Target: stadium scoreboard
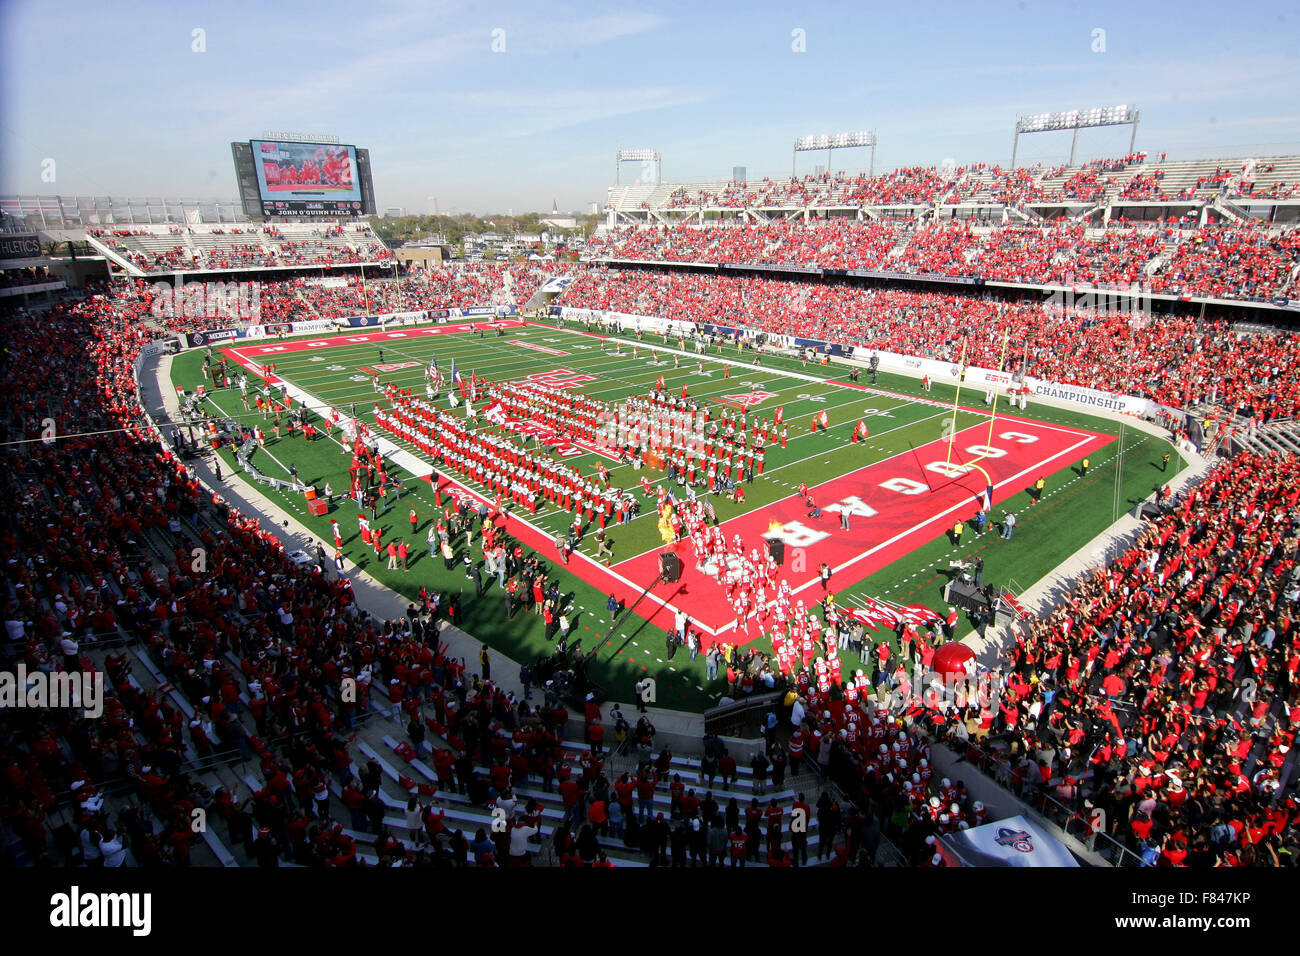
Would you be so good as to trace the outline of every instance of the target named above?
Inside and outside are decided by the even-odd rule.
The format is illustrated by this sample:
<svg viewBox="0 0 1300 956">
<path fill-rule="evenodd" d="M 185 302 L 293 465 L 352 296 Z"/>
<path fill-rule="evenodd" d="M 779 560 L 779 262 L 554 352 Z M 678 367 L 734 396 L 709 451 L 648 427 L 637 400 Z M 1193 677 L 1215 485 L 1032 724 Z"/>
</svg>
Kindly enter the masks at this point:
<svg viewBox="0 0 1300 956">
<path fill-rule="evenodd" d="M 345 144 L 286 140 L 255 139 L 231 144 L 243 212 L 251 219 L 324 217 L 335 218 L 376 214 L 376 210 L 368 150 Z"/>
</svg>

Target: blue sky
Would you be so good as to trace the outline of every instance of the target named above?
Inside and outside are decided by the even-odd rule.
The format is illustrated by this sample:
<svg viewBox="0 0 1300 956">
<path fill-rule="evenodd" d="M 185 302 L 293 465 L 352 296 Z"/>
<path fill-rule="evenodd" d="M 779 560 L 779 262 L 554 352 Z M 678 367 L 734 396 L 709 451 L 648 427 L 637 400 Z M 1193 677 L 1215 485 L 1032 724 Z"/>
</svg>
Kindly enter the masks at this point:
<svg viewBox="0 0 1300 956">
<path fill-rule="evenodd" d="M 520 3 L 372 0 L 364 2 L 85 3 L 56 0 L 0 0 L 0 192 L 233 198 L 236 192 L 229 144 L 269 129 L 326 132 L 371 150 L 378 203 L 424 213 L 433 195 L 442 211 L 574 208 L 605 199 L 618 146 L 659 149 L 666 181 L 728 178 L 733 165 L 747 166 L 751 178 L 788 175 L 795 136 L 872 128 L 880 138 L 875 166 L 1008 161 L 1016 114 L 1126 103 L 1142 108 L 1137 148 L 1188 157 L 1300 154 L 1300 12 L 1290 3 L 1170 4 L 1042 2 L 940 3 Z M 1070 146 L 1068 132 L 1022 137 L 1019 161 L 1063 162 Z M 1127 128 L 1082 132 L 1081 158 L 1127 151 Z M 835 167 L 866 168 L 866 150 L 837 153 Z M 822 153 L 800 156 L 801 173 L 825 161 Z M 45 159 L 54 159 L 55 182 L 42 182 Z M 202 30 L 203 52 L 195 52 L 194 30 Z M 641 171 L 629 163 L 624 181 Z"/>
</svg>

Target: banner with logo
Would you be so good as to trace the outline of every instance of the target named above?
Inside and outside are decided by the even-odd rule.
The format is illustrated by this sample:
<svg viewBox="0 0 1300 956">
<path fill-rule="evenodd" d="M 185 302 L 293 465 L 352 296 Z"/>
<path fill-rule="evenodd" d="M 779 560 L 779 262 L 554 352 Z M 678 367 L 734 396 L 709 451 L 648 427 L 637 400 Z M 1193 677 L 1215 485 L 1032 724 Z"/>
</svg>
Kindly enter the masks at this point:
<svg viewBox="0 0 1300 956">
<path fill-rule="evenodd" d="M 222 341 L 226 341 L 244 337 L 244 329 L 217 329 L 185 334 L 188 347 L 198 347 Z"/>
<path fill-rule="evenodd" d="M 1066 847 L 1043 827 L 1029 821 L 1024 816 L 1018 815 L 967 830 L 940 835 L 937 841 L 940 851 L 950 866 L 993 867 L 1078 867 L 1078 862 Z"/>
<path fill-rule="evenodd" d="M 1061 385 L 1030 377 L 1025 381 L 1032 393 L 1045 398 L 1068 402 L 1082 406 L 1137 415 L 1146 415 L 1151 403 L 1146 399 L 1122 395 L 1083 386 Z"/>
</svg>

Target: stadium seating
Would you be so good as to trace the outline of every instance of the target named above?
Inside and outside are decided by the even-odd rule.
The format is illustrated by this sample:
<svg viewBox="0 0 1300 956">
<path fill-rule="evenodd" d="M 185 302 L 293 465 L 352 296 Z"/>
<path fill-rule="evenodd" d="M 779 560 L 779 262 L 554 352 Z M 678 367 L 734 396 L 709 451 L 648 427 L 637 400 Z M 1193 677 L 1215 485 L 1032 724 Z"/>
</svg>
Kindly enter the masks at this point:
<svg viewBox="0 0 1300 956">
<path fill-rule="evenodd" d="M 597 268 L 581 274 L 560 300 L 564 305 L 655 315 L 810 338 L 955 362 L 964 346 L 967 364 L 996 368 L 1002 359 L 1003 332 L 1017 345 L 1007 355 L 1007 366 L 1053 382 L 1084 385 L 1153 399 L 1172 408 L 1208 403 L 1263 420 L 1300 414 L 1300 337 L 1290 330 L 1236 335 L 1226 323 L 1167 317 L 1156 323 L 1134 322 L 1126 315 L 1100 315 L 1085 309 L 1066 311 L 946 294 L 807 283 L 758 278 Z"/>
<path fill-rule="evenodd" d="M 588 247 L 587 256 L 594 259 L 699 262 L 740 265 L 758 263 L 961 277 L 1030 284 L 1138 288 L 1146 292 L 1234 299 L 1265 299 L 1287 290 L 1300 263 L 1300 231 L 1257 224 L 1213 224 L 1197 228 L 1177 220 L 1135 223 L 1119 218 L 1103 229 L 1073 222 L 987 226 L 956 218 L 917 226 L 894 221 L 836 219 L 770 223 L 747 222 L 707 227 L 692 225 L 620 229 L 596 238 Z M 1133 180 L 1124 188 L 1147 192 L 1146 181 Z"/>
<path fill-rule="evenodd" d="M 1216 856 L 1227 865 L 1284 865 L 1300 819 L 1294 796 L 1276 801 L 1295 760 L 1290 754 L 1300 722 L 1300 643 L 1295 616 L 1300 574 L 1288 544 L 1296 534 L 1296 456 L 1244 454 L 1217 466 L 1202 483 L 1152 521 L 1132 547 L 1105 568 L 1092 571 L 1045 617 L 1032 622 L 1004 657 L 1008 688 L 992 731 L 998 748 L 1021 754 L 1018 789 L 1049 792 L 1075 810 L 1096 806 L 1104 812 L 1104 829 L 1137 853 L 1158 851 L 1159 865 L 1211 866 Z"/>
<path fill-rule="evenodd" d="M 201 226 L 133 226 L 125 228 L 87 227 L 87 232 L 113 257 L 146 273 L 185 271 L 216 271 L 283 266 L 320 266 L 391 262 L 391 254 L 365 223 L 345 225 L 329 222 L 308 224 Z"/>
<path fill-rule="evenodd" d="M 1000 203 L 1012 205 L 1093 204 L 1107 199 L 1134 202 L 1205 198 L 1222 190 L 1233 198 L 1286 199 L 1300 192 L 1300 160 L 1291 156 L 1246 163 L 1218 160 L 1154 161 L 1144 152 L 1119 157 L 1098 159 L 1076 166 L 1002 168 L 995 164 L 946 165 L 941 167 L 907 167 L 872 176 L 842 172 L 823 172 L 780 180 L 683 184 L 616 186 L 606 207 L 616 211 L 713 209 L 724 210 L 825 208 L 829 207 L 954 205 L 964 203 Z"/>
<path fill-rule="evenodd" d="M 550 843 L 544 855 L 560 865 L 646 865 L 657 851 L 584 830 L 585 811 L 565 830 L 566 804 L 546 775 L 567 761 L 575 775 L 593 764 L 587 744 L 559 739 L 566 726 L 557 701 L 522 703 L 493 690 L 467 700 L 464 667 L 437 648 L 435 612 L 384 622 L 360 612 L 347 582 L 291 560 L 274 536 L 208 493 L 143 420 L 132 371 L 142 346 L 164 333 L 207 327 L 202 320 L 155 316 L 151 283 L 140 277 L 53 308 L 0 356 L 5 442 L 3 475 L 6 628 L 3 665 L 103 671 L 108 689 L 104 720 L 88 722 L 58 711 L 0 714 L 4 851 L 11 862 L 76 862 L 125 832 L 134 865 L 505 864 L 510 841 L 491 838 L 492 802 L 518 798 L 517 818 L 539 821 Z M 920 727 L 967 750 L 972 766 L 1009 766 L 1014 789 L 1106 811 L 1106 833 L 1164 865 L 1281 865 L 1294 853 L 1295 797 L 1273 800 L 1292 769 L 1298 705 L 1300 571 L 1294 566 L 1296 458 L 1247 454 L 1218 466 L 1108 567 L 1092 573 L 1006 652 L 1007 692 L 995 714 L 969 714 L 976 732 L 959 733 L 952 715 L 909 704 L 910 732 L 891 715 L 860 711 L 895 762 L 917 768 L 928 752 Z M 1261 420 L 1300 416 L 1300 343 L 1291 331 L 1236 332 L 1226 321 L 1140 320 L 945 294 L 590 266 L 578 269 L 562 304 L 709 321 L 951 360 L 997 365 L 1004 332 L 1018 345 L 1011 362 L 1041 377 L 1148 396 L 1169 405 L 1211 404 Z M 626 258 L 876 268 L 955 275 L 996 273 L 1042 283 L 1067 268 L 1085 281 L 1119 284 L 1140 280 L 1182 294 L 1258 297 L 1285 287 L 1300 251 L 1294 233 L 1240 225 L 1114 224 L 1099 232 L 1074 224 L 1031 229 L 830 220 L 622 232 L 598 247 Z M 943 175 L 919 168 L 869 180 L 811 177 L 797 189 L 752 184 L 711 193 L 724 200 L 958 202 L 972 196 L 1031 198 L 1050 191 L 1149 194 L 1221 188 L 1279 193 L 1291 171 L 1261 168 L 1248 188 L 1237 173 L 1141 179 L 1139 157 L 1124 157 L 1119 169 L 1045 170 L 1035 179 L 980 165 Z M 382 253 L 368 233 L 345 226 L 97 228 L 96 239 L 145 272 L 352 262 Z M 261 321 L 529 301 L 547 275 L 535 264 L 415 269 L 400 279 L 262 282 Z M 842 706 L 809 717 L 806 730 L 828 741 L 820 766 L 875 815 L 913 863 L 929 859 L 923 834 L 981 822 L 969 799 L 925 775 L 920 791 L 857 744 Z M 862 814 L 819 805 L 808 847 L 842 865 L 861 841 Z M 422 852 L 404 816 L 406 800 L 437 794 L 442 808 L 425 830 L 462 831 L 439 852 Z M 702 770 L 696 757 L 666 756 L 649 807 L 673 823 L 672 774 L 695 786 Z M 426 723 L 425 744 L 408 748 L 399 731 L 377 745 L 347 739 L 360 724 L 390 719 L 395 703 L 399 729 L 413 713 Z M 239 795 L 212 768 L 249 757 Z M 764 795 L 787 813 L 807 776 Z M 341 675 L 357 675 L 362 692 L 355 707 L 335 694 Z M 188 823 L 201 806 L 226 824 L 197 835 Z M 368 685 L 402 671 L 396 702 Z M 735 793 L 758 797 L 755 778 L 740 767 Z M 928 794 L 960 804 L 945 822 Z M 41 443 L 47 419 L 67 438 Z M 469 767 L 448 768 L 447 757 L 464 750 Z M 202 574 L 189 558 L 197 547 L 207 556 Z M 586 779 L 592 799 L 602 790 L 597 772 Z"/>
</svg>

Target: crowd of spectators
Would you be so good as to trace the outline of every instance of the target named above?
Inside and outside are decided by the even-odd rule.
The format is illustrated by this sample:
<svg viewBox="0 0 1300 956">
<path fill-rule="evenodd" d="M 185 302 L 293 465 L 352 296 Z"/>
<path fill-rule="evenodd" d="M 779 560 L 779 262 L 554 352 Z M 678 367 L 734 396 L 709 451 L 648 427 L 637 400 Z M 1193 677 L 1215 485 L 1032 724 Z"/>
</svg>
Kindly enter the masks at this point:
<svg viewBox="0 0 1300 956">
<path fill-rule="evenodd" d="M 354 273 L 334 276 L 322 281 L 318 276 L 257 282 L 257 303 L 258 320 L 265 325 L 311 319 L 339 319 L 351 316 L 479 306 L 523 306 L 549 275 L 536 263 L 473 263 L 439 267 L 414 266 L 397 277 L 363 279 Z M 171 332 L 190 332 L 209 328 L 225 320 L 161 314 L 154 320 Z M 148 280 L 137 280 L 137 288 L 148 286 Z"/>
<path fill-rule="evenodd" d="M 561 299 L 564 304 L 793 335 L 851 346 L 956 362 L 965 350 L 966 364 L 996 369 L 1002 359 L 1004 333 L 1013 344 L 1006 356 L 1009 369 L 1057 383 L 1083 385 L 1152 399 L 1171 408 L 1211 402 L 1262 420 L 1300 414 L 1300 337 L 1285 331 L 1237 334 L 1225 323 L 1166 315 L 1157 321 L 1081 308 L 1054 308 L 951 294 L 719 275 L 705 275 L 596 267 L 582 273 Z"/>
<path fill-rule="evenodd" d="M 366 225 L 344 226 L 337 223 L 324 224 L 307 232 L 299 230 L 290 238 L 276 225 L 216 227 L 197 231 L 192 227 L 166 226 L 152 229 L 87 227 L 87 231 L 144 272 L 211 271 L 282 266 L 329 266 L 392 261 L 391 253 Z M 173 237 L 187 236 L 178 243 Z"/>
<path fill-rule="evenodd" d="M 432 710 L 430 727 L 451 744 L 433 760 L 441 781 L 509 802 L 511 774 L 563 777 L 561 704 L 517 702 L 446 654 L 437 639 L 438 618 L 457 619 L 458 602 L 427 593 L 404 621 L 379 621 L 358 610 L 346 581 L 292 561 L 275 538 L 206 492 L 182 462 L 160 446 L 141 412 L 131 366 L 153 332 L 152 289 L 142 282 L 98 290 L 79 303 L 56 306 L 0 354 L 0 407 L 5 446 L 0 491 L 11 504 L 0 521 L 6 630 L 0 660 L 5 670 L 94 670 L 90 648 L 125 637 L 137 641 L 172 687 L 143 691 L 123 650 L 102 657 L 108 691 L 103 720 L 90 721 L 68 710 L 6 709 L 0 716 L 0 811 L 33 862 L 51 861 L 58 846 L 52 818 L 67 815 L 75 836 L 66 858 L 119 866 L 127 850 L 140 865 L 186 865 L 199 838 L 188 824 L 194 806 L 214 807 L 258 860 L 341 866 L 357 862 L 357 842 L 319 805 L 322 788 L 335 778 L 363 824 L 377 800 L 373 768 L 354 773 L 343 737 L 363 711 L 375 680 L 398 715 Z M 970 704 L 956 714 L 906 709 L 985 767 L 1009 757 L 1012 786 L 1047 793 L 1161 865 L 1274 865 L 1294 862 L 1297 808 L 1287 785 L 1299 708 L 1300 653 L 1296 459 L 1247 455 L 1220 466 L 1110 566 L 1089 576 L 1047 617 L 1024 628 L 1003 662 L 1004 690 L 996 713 Z M 1300 355 L 1292 333 L 1237 334 L 1225 324 L 1168 318 L 1158 323 L 952 295 L 732 277 L 583 269 L 564 303 L 711 322 L 945 359 L 996 366 L 1006 332 L 1030 375 L 1150 396 L 1170 406 L 1212 400 L 1263 417 L 1300 414 Z M 888 832 L 915 863 L 931 860 L 929 836 L 981 822 L 980 809 L 955 785 L 931 779 L 925 736 L 841 687 L 812 702 L 794 721 L 807 755 L 848 785 L 862 809 L 818 805 L 820 837 L 841 863 Z M 308 305 L 319 316 L 477 304 L 507 291 L 521 304 L 544 278 L 537 266 L 418 270 L 403 278 L 336 287 L 299 280 L 263 287 L 263 321 L 299 316 Z M 1180 283 L 1277 281 L 1257 271 L 1263 250 L 1294 258 L 1297 245 L 1253 229 L 1199 232 L 1171 262 Z M 465 864 L 518 855 L 509 834 L 531 830 L 538 808 L 525 804 L 505 841 L 471 841 L 431 813 L 420 816 L 434 849 L 405 848 L 381 827 L 375 845 L 380 857 Z M 554 837 L 562 864 L 602 863 L 598 832 L 626 793 L 587 764 L 580 768 L 584 807 Z M 246 802 L 202 787 L 192 767 L 229 751 L 256 754 L 267 786 Z M 700 845 L 688 823 L 648 820 L 655 857 L 678 862 Z M 821 249 L 847 260 L 850 241 L 878 249 L 895 238 L 887 228 L 857 236 L 840 224 L 828 226 Z M 710 249 L 742 256 L 767 254 L 761 229 L 739 229 Z M 1012 258 L 1027 251 L 1009 232 L 981 250 Z M 806 237 L 794 226 L 773 230 L 771 241 L 807 251 Z M 340 678 L 356 675 L 362 692 L 356 704 L 335 695 Z M 1113 276 L 1110 258 L 1124 252 L 1100 248 L 1092 267 Z M 552 657 L 530 666 L 548 679 L 567 664 Z M 105 809 L 108 794 L 128 801 L 117 815 Z M 768 863 L 788 860 L 779 836 Z M 960 245 L 960 226 L 943 228 Z M 201 572 L 190 546 L 206 555 Z"/>
<path fill-rule="evenodd" d="M 1300 494 L 1296 456 L 1245 454 L 1217 466 L 1206 480 L 1152 521 L 1130 549 L 1077 584 L 1048 615 L 1023 627 L 1003 658 L 1001 672 L 1006 683 L 988 739 L 976 737 L 968 758 L 978 765 L 1009 758 L 1009 778 L 1018 793 L 1045 793 L 1149 862 L 1164 866 L 1293 866 L 1300 862 L 1300 809 L 1288 780 L 1294 768 L 1291 752 L 1300 722 L 1300 535 L 1296 507 Z"/>
<path fill-rule="evenodd" d="M 725 209 L 887 205 L 948 205 L 975 201 L 1014 204 L 1065 202 L 1098 202 L 1112 183 L 1124 182 L 1117 198 L 1149 201 L 1169 198 L 1159 186 L 1166 172 L 1158 165 L 1143 172 L 1148 156 L 1140 152 L 1114 158 L 1097 159 L 1077 167 L 1037 165 L 1007 169 L 993 163 L 906 167 L 876 175 L 822 172 L 781 180 L 764 179 L 750 182 L 730 182 L 720 187 L 680 186 L 661 205 L 668 209 L 721 208 Z M 1183 190 L 1178 198 L 1191 198 L 1204 189 L 1230 186 L 1230 195 L 1249 198 L 1288 198 L 1295 195 L 1300 186 L 1281 182 L 1256 190 L 1253 179 L 1245 179 L 1222 168 L 1198 177 L 1195 185 Z M 1273 172 L 1274 164 L 1260 165 L 1260 172 Z"/>
<path fill-rule="evenodd" d="M 990 226 L 954 218 L 917 226 L 893 221 L 831 219 L 804 222 L 752 223 L 707 227 L 689 225 L 624 228 L 595 238 L 587 247 L 591 258 L 747 264 L 761 263 L 979 278 L 995 281 L 1114 288 L 1136 285 L 1146 292 L 1242 299 L 1263 299 L 1283 291 L 1300 261 L 1300 230 L 1266 226 L 1215 223 L 1199 227 L 1180 218 L 1139 224 L 1119 219 L 1102 230 L 1074 222 Z M 1167 260 L 1161 256 L 1167 245 L 1173 249 Z"/>
<path fill-rule="evenodd" d="M 6 709 L 0 714 L 1 816 L 32 862 L 79 861 L 92 865 L 121 866 L 128 852 L 139 866 L 186 865 L 200 837 L 191 826 L 191 810 L 200 805 L 226 818 L 232 836 L 262 863 L 281 858 L 317 865 L 346 865 L 356 860 L 356 838 L 328 822 L 317 802 L 328 779 L 356 786 L 342 733 L 367 706 L 373 681 L 390 700 L 437 685 L 462 702 L 476 692 L 462 662 L 448 659 L 436 638 L 439 619 L 458 619 L 457 599 L 424 592 L 403 621 L 380 621 L 357 609 L 347 580 L 290 559 L 279 540 L 204 490 L 181 460 L 159 444 L 138 403 L 132 362 L 150 338 L 151 288 L 127 285 L 52 310 L 2 355 L 3 433 L 7 443 L 0 489 L 11 503 L 0 522 L 4 555 L 5 639 L 0 651 L 2 669 L 95 671 L 92 651 L 101 651 L 106 694 L 103 718 L 92 721 L 70 709 Z M 214 755 L 235 754 L 260 760 L 265 788 L 241 800 L 202 785 L 196 768 Z M 146 692 L 132 673 L 131 651 L 113 649 L 126 638 L 146 652 L 167 683 Z M 358 679 L 355 704 L 336 693 L 346 675 Z M 246 694 L 225 654 L 236 653 Z M 57 839 L 66 826 L 73 840 Z"/>
</svg>

